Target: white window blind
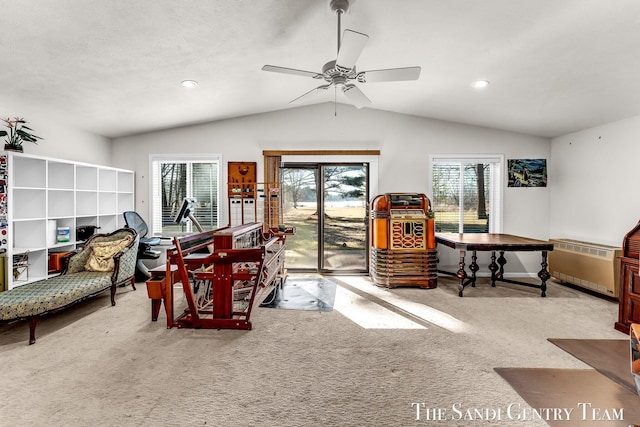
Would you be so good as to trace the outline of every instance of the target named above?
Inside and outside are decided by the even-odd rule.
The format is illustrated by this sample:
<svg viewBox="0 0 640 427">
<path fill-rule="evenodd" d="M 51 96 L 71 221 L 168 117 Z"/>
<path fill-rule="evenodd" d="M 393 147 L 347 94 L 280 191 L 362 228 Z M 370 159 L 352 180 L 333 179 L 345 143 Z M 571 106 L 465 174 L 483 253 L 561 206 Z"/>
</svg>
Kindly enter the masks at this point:
<svg viewBox="0 0 640 427">
<path fill-rule="evenodd" d="M 481 232 L 500 233 L 502 228 L 503 155 L 483 156 L 470 156 L 432 155 L 430 161 L 432 170 L 430 187 L 432 191 L 431 200 L 435 217 L 436 231 L 466 233 Z"/>
<path fill-rule="evenodd" d="M 151 161 L 152 191 L 152 222 L 151 227 L 154 235 L 173 236 L 191 233 L 197 231 L 190 220 L 183 224 L 175 224 L 174 220 L 179 211 L 183 201 L 187 197 L 197 199 L 194 216 L 204 230 L 218 229 L 220 190 L 220 160 L 218 155 L 201 156 L 193 157 L 173 155 L 169 157 L 152 156 Z"/>
</svg>

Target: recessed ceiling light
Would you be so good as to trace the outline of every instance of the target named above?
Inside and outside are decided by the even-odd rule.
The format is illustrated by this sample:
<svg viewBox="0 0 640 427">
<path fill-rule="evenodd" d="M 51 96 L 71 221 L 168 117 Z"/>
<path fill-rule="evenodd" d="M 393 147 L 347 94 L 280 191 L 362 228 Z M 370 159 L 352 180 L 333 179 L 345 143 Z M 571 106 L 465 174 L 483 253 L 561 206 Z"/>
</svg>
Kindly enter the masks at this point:
<svg viewBox="0 0 640 427">
<path fill-rule="evenodd" d="M 481 89 L 486 87 L 489 85 L 489 81 L 485 80 L 477 80 L 472 83 L 471 86 L 476 89 Z"/>
<path fill-rule="evenodd" d="M 198 85 L 197 81 L 193 80 L 184 80 L 180 83 L 183 87 L 192 88 L 196 87 Z"/>
</svg>

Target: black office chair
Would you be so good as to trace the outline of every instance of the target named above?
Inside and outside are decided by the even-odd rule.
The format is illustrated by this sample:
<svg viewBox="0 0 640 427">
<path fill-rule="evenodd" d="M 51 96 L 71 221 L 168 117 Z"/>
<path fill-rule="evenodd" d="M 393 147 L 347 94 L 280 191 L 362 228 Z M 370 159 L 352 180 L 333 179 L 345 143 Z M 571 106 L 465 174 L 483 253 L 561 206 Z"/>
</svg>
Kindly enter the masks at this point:
<svg viewBox="0 0 640 427">
<path fill-rule="evenodd" d="M 143 218 L 135 211 L 127 211 L 123 213 L 126 226 L 135 230 L 138 234 L 139 238 L 139 242 L 136 267 L 136 280 L 141 281 L 145 281 L 150 278 L 151 275 L 143 260 L 159 259 L 161 251 L 152 248 L 159 245 L 162 239 L 159 237 L 146 237 L 149 230 L 147 225 Z"/>
</svg>

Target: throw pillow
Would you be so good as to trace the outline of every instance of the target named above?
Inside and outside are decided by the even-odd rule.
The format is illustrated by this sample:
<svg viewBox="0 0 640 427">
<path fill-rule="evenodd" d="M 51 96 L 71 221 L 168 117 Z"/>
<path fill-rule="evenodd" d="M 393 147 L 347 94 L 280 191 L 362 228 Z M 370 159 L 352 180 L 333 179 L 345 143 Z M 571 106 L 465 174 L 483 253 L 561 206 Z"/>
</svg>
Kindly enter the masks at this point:
<svg viewBox="0 0 640 427">
<path fill-rule="evenodd" d="M 132 240 L 131 236 L 128 236 L 122 239 L 110 241 L 94 242 L 90 244 L 90 248 L 91 252 L 85 265 L 85 270 L 89 271 L 106 272 L 113 271 L 114 267 L 114 263 L 113 256 L 127 246 Z"/>
</svg>

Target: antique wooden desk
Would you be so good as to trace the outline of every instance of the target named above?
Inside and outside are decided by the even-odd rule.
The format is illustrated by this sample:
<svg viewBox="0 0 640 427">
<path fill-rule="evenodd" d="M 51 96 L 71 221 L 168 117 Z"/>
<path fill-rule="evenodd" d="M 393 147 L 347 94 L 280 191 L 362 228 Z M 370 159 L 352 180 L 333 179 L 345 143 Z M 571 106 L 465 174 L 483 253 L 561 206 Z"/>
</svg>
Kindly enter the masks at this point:
<svg viewBox="0 0 640 427">
<path fill-rule="evenodd" d="M 477 262 L 477 251 L 491 251 L 491 262 L 489 266 L 491 273 L 491 286 L 495 287 L 497 281 L 541 289 L 541 297 L 546 297 L 546 282 L 551 276 L 547 269 L 547 252 L 553 250 L 553 243 L 529 238 L 506 234 L 488 233 L 469 233 L 465 234 L 451 233 L 436 233 L 436 244 L 441 244 L 460 251 L 459 269 L 456 273 L 439 270 L 437 272 L 456 276 L 459 280 L 459 297 L 463 296 L 464 288 L 469 285 L 475 288 L 476 278 L 476 273 L 479 269 Z M 504 278 L 504 265 L 508 262 L 504 256 L 506 251 L 540 251 L 542 255 L 541 269 L 537 274 L 541 281 L 540 285 Z M 470 277 L 465 270 L 465 256 L 468 251 L 472 253 L 469 269 L 471 273 Z M 500 255 L 496 259 L 496 250 Z"/>
</svg>

